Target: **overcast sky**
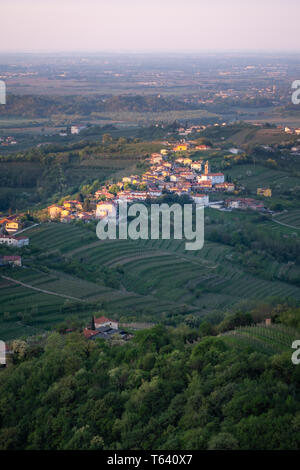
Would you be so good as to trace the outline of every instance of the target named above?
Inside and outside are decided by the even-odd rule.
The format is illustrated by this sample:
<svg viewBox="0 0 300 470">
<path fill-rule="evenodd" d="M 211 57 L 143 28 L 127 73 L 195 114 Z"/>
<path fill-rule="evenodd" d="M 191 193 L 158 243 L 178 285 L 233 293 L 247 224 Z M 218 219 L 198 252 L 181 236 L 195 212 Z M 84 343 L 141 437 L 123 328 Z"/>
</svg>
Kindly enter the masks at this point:
<svg viewBox="0 0 300 470">
<path fill-rule="evenodd" d="M 49 52 L 53 51 L 128 52 L 198 52 L 214 50 L 271 50 L 299 51 L 300 41 L 300 0 L 134 0 L 0 0 L 0 52 Z"/>
</svg>

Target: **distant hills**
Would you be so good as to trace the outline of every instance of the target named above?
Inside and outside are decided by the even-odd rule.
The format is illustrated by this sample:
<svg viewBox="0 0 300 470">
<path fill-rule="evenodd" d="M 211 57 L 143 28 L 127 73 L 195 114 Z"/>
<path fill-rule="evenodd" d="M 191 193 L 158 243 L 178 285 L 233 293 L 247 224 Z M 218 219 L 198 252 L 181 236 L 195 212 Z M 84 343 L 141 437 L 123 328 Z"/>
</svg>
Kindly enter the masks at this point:
<svg viewBox="0 0 300 470">
<path fill-rule="evenodd" d="M 10 94 L 7 97 L 7 105 L 0 108 L 0 117 L 26 117 L 31 118 L 44 117 L 48 117 L 54 114 L 77 115 L 83 115 L 88 116 L 92 113 L 103 112 L 118 112 L 122 111 L 133 112 L 157 112 L 179 110 L 196 109 L 196 105 L 186 103 L 182 100 L 171 97 L 163 97 L 160 95 L 152 95 L 144 96 L 140 95 L 130 96 L 126 95 L 112 96 L 57 96 L 35 95 L 24 95 L 22 96 Z"/>
</svg>

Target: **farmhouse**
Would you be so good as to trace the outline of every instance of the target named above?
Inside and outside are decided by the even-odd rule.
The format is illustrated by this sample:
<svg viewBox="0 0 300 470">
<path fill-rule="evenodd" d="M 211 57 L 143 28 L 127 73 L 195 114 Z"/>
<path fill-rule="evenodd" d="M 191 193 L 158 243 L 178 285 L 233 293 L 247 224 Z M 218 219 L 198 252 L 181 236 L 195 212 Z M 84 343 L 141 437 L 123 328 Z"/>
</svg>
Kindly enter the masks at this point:
<svg viewBox="0 0 300 470">
<path fill-rule="evenodd" d="M 244 210 L 249 209 L 256 210 L 260 210 L 264 209 L 264 204 L 260 201 L 250 198 L 241 198 L 237 199 L 230 199 L 226 201 L 227 206 L 232 209 L 240 209 Z"/>
<path fill-rule="evenodd" d="M 96 318 L 94 316 L 94 320 L 95 328 L 105 327 L 108 326 L 113 329 L 117 330 L 118 328 L 118 322 L 114 320 L 109 319 L 103 316 Z"/>
<path fill-rule="evenodd" d="M 1 234 L 0 237 L 0 244 L 5 244 L 10 246 L 19 247 L 17 248 L 22 247 L 26 245 L 29 245 L 29 241 L 28 237 L 22 236 L 24 237 L 15 237 L 11 235 L 5 235 Z"/>
<path fill-rule="evenodd" d="M 22 260 L 21 256 L 0 256 L 0 266 L 11 265 L 11 266 L 16 267 L 22 266 Z"/>
<path fill-rule="evenodd" d="M 268 188 L 257 188 L 257 195 L 261 195 L 265 197 L 272 197 L 272 189 Z"/>
<path fill-rule="evenodd" d="M 12 221 L 10 221 L 6 222 L 5 226 L 5 230 L 10 234 L 10 233 L 14 233 L 19 230 L 22 226 L 20 222 L 16 220 Z"/>
<path fill-rule="evenodd" d="M 127 333 L 121 330 L 119 330 L 119 326 L 117 321 L 111 320 L 103 316 L 98 318 L 93 317 L 93 327 L 83 329 L 83 333 L 86 339 L 99 339 L 97 338 L 110 339 L 114 335 L 118 334 L 124 339 L 128 337 Z"/>
</svg>

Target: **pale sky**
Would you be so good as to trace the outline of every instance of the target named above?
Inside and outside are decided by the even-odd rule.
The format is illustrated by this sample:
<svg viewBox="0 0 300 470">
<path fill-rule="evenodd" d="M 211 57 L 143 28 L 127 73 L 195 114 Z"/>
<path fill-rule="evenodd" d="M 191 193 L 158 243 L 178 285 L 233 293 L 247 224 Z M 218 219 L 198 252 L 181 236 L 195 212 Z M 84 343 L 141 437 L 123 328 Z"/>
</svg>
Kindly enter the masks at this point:
<svg viewBox="0 0 300 470">
<path fill-rule="evenodd" d="M 76 52 L 201 52 L 215 50 L 299 51 L 300 41 L 300 0 L 119 0 L 0 0 L 0 52 Z"/>
</svg>

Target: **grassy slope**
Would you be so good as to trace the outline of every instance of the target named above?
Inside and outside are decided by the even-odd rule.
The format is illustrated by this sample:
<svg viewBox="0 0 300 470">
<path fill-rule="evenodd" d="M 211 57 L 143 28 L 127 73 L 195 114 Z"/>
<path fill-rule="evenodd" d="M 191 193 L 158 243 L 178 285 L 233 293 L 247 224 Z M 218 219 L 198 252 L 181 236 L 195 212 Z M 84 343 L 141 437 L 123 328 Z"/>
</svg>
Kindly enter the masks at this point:
<svg viewBox="0 0 300 470">
<path fill-rule="evenodd" d="M 245 348 L 250 347 L 256 350 L 256 351 L 271 355 L 287 351 L 293 352 L 291 347 L 292 343 L 299 338 L 300 333 L 293 329 L 278 324 L 267 326 L 262 324 L 248 327 L 241 327 L 223 334 L 222 336 L 226 343 L 237 346 L 241 348 Z"/>
<path fill-rule="evenodd" d="M 162 321 L 169 323 L 174 315 L 182 319 L 182 315 L 190 313 L 203 316 L 215 311 L 226 310 L 243 303 L 246 299 L 256 302 L 271 296 L 292 297 L 300 300 L 300 289 L 294 285 L 278 281 L 269 281 L 247 272 L 240 266 L 229 261 L 234 249 L 217 243 L 206 242 L 202 251 L 186 252 L 183 241 L 156 240 L 138 241 L 98 241 L 92 232 L 70 225 L 52 223 L 37 227 L 28 232 L 32 247 L 40 247 L 43 252 L 59 250 L 67 259 L 74 259 L 85 265 L 117 267 L 122 271 L 120 287 L 114 289 L 97 282 L 86 281 L 62 272 L 52 271 L 46 273 L 27 268 L 11 270 L 8 275 L 25 283 L 49 291 L 69 295 L 81 299 L 87 306 L 78 308 L 78 302 L 67 300 L 58 296 L 42 293 L 10 283 L 2 279 L 0 283 L 1 296 L 0 335 L 3 339 L 36 332 L 52 326 L 73 313 L 77 313 L 80 317 L 88 319 L 92 311 L 96 311 L 104 307 L 110 314 L 127 321 Z M 22 320 L 19 313 L 26 313 L 32 315 L 30 321 Z M 269 268 L 277 270 L 284 268 L 281 264 Z M 9 319 L 3 317 L 4 312 L 10 312 Z"/>
</svg>

